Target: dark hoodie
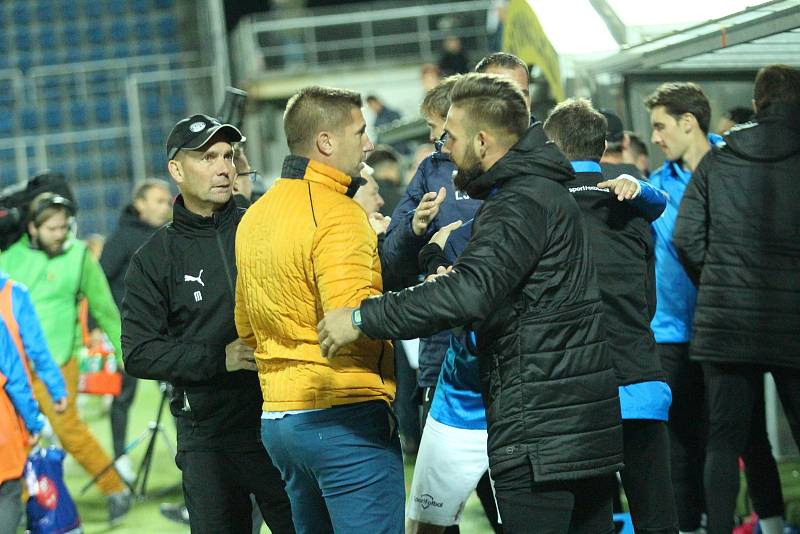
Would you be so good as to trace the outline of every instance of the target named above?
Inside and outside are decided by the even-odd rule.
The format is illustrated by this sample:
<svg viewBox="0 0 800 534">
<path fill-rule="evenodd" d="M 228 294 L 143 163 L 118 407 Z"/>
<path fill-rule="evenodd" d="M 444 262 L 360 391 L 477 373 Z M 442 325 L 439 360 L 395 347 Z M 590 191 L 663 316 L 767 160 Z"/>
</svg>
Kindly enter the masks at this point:
<svg viewBox="0 0 800 534">
<path fill-rule="evenodd" d="M 144 222 L 133 205 L 128 205 L 123 211 L 119 219 L 117 227 L 106 242 L 100 259 L 100 263 L 107 278 L 117 307 L 121 309 L 124 292 L 124 280 L 130 261 L 134 254 L 149 238 L 157 229 Z"/>
<path fill-rule="evenodd" d="M 523 462 L 531 462 L 535 481 L 578 479 L 610 473 L 622 468 L 620 413 L 616 381 L 604 339 L 600 298 L 586 228 L 579 207 L 563 183 L 574 177 L 569 163 L 554 145 L 547 141 L 540 124 L 535 124 L 515 146 L 486 172 L 464 185 L 471 198 L 485 199 L 475 219 L 472 237 L 457 261 L 452 274 L 415 287 L 362 302 L 363 331 L 372 338 L 413 338 L 464 325 L 475 332 L 476 345 L 469 348 L 479 357 L 483 395 L 487 413 L 490 461 L 493 477 L 499 478 Z"/>
<path fill-rule="evenodd" d="M 757 121 L 734 127 L 725 138 L 726 145 L 707 154 L 696 170 L 683 198 L 674 233 L 674 243 L 690 276 L 699 285 L 691 357 L 696 360 L 800 368 L 800 268 L 800 209 L 798 203 L 797 183 L 800 176 L 800 108 L 773 103 L 755 117 Z"/>
</svg>

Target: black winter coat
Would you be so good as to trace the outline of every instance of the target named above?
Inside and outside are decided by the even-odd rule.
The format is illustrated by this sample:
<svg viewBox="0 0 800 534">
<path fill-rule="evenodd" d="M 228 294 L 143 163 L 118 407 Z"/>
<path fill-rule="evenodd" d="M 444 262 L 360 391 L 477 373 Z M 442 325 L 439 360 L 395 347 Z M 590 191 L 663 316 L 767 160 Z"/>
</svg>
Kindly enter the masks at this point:
<svg viewBox="0 0 800 534">
<path fill-rule="evenodd" d="M 121 310 L 124 291 L 124 280 L 130 261 L 134 254 L 148 239 L 157 229 L 142 221 L 133 205 L 128 205 L 123 211 L 119 219 L 117 227 L 106 242 L 99 261 L 108 281 L 117 307 Z"/>
<path fill-rule="evenodd" d="M 622 438 L 617 385 L 604 338 L 601 304 L 587 230 L 577 204 L 563 183 L 573 177 L 570 165 L 552 143 L 547 142 L 540 124 L 536 124 L 506 155 L 465 189 L 472 198 L 486 199 L 476 217 L 471 240 L 458 259 L 452 274 L 405 290 L 364 301 L 361 305 L 364 332 L 372 338 L 411 338 L 465 325 L 476 332 L 477 345 L 470 349 L 479 356 L 488 423 L 490 464 L 495 468 L 509 461 L 518 462 L 520 457 L 529 458 L 536 481 L 578 479 L 611 473 L 622 468 Z"/>
<path fill-rule="evenodd" d="M 623 386 L 648 381 L 661 381 L 665 379 L 657 353 L 655 340 L 650 324 L 656 309 L 654 248 L 649 221 L 631 203 L 618 201 L 614 194 L 598 189 L 595 185 L 605 180 L 605 175 L 593 172 L 580 172 L 566 184 L 577 200 L 588 224 L 604 310 L 608 349 L 613 361 L 619 385 Z"/>
<path fill-rule="evenodd" d="M 177 420 L 178 450 L 261 450 L 260 423 L 262 399 L 257 373 L 252 371 L 227 372 L 225 361 L 225 346 L 238 338 L 234 320 L 234 306 L 236 273 L 235 256 L 235 233 L 244 211 L 230 201 L 223 210 L 207 218 L 188 212 L 179 196 L 174 205 L 173 221 L 159 229 L 134 256 L 128 270 L 122 313 L 122 347 L 126 371 L 134 377 L 166 381 L 175 385 L 170 409 Z"/>
<path fill-rule="evenodd" d="M 800 177 L 800 108 L 773 104 L 755 116 L 757 121 L 734 127 L 725 138 L 726 145 L 707 154 L 696 170 L 683 198 L 674 232 L 674 242 L 689 275 L 699 284 L 691 356 L 695 360 L 800 368 L 800 208 L 797 190 Z"/>
</svg>

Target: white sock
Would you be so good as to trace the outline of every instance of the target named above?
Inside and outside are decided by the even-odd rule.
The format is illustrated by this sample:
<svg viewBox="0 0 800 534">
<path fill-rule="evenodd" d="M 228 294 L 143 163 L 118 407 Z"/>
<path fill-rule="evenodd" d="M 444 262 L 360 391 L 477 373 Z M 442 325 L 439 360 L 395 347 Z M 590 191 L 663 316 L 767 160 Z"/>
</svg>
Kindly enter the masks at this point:
<svg viewBox="0 0 800 534">
<path fill-rule="evenodd" d="M 763 534 L 782 534 L 784 529 L 784 521 L 783 517 L 779 516 L 774 516 L 767 518 L 760 518 L 759 523 Z"/>
</svg>

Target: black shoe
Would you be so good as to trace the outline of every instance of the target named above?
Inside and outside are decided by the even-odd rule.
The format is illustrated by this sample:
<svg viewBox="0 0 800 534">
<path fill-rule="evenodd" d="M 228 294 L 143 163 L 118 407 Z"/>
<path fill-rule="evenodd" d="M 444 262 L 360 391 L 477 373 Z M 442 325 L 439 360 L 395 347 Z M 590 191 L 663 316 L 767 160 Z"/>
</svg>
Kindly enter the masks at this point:
<svg viewBox="0 0 800 534">
<path fill-rule="evenodd" d="M 126 490 L 112 494 L 108 498 L 107 502 L 109 518 L 109 522 L 113 525 L 117 524 L 129 511 L 131 507 L 133 497 L 130 491 L 126 489 Z"/>
<path fill-rule="evenodd" d="M 189 515 L 186 506 L 181 504 L 162 503 L 159 508 L 161 515 L 173 522 L 188 525 L 189 523 Z"/>
</svg>

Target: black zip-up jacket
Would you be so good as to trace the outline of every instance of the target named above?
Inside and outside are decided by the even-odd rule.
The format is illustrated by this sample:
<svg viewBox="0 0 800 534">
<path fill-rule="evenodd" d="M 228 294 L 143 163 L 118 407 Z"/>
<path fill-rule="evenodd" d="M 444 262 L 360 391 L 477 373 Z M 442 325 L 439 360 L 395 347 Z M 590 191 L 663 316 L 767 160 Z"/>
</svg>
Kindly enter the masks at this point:
<svg viewBox="0 0 800 534">
<path fill-rule="evenodd" d="M 180 195 L 175 203 L 172 222 L 159 229 L 133 257 L 126 278 L 126 290 L 122 311 L 122 345 L 126 371 L 135 377 L 167 381 L 175 386 L 170 407 L 177 420 L 179 450 L 258 450 L 262 447 L 259 431 L 262 399 L 257 374 L 251 371 L 227 372 L 225 361 L 225 346 L 238 338 L 234 320 L 234 303 L 236 272 L 234 244 L 237 226 L 244 212 L 231 201 L 222 210 L 207 218 L 188 212 Z"/>
<path fill-rule="evenodd" d="M 603 305 L 608 346 L 620 386 L 649 381 L 664 381 L 664 376 L 656 351 L 655 339 L 650 326 L 656 305 L 654 248 L 649 222 L 642 213 L 629 203 L 618 201 L 614 194 L 596 187 L 607 176 L 598 172 L 580 172 L 565 184 L 578 202 L 589 228 L 593 255 L 597 267 L 598 279 Z"/>
<path fill-rule="evenodd" d="M 100 263 L 106 276 L 117 307 L 121 309 L 124 292 L 124 281 L 128 266 L 134 254 L 148 239 L 158 229 L 151 226 L 142 220 L 133 205 L 128 205 L 123 211 L 119 219 L 117 227 L 106 242 L 100 259 Z"/>
<path fill-rule="evenodd" d="M 580 479 L 612 473 L 622 468 L 622 437 L 617 383 L 605 343 L 602 309 L 587 231 L 579 207 L 563 183 L 574 177 L 569 163 L 553 144 L 548 142 L 538 123 L 488 171 L 465 187 L 471 198 L 486 199 L 475 218 L 472 238 L 458 259 L 451 274 L 402 291 L 361 302 L 362 330 L 372 338 L 410 338 L 464 325 L 476 332 L 477 344 L 469 348 L 479 357 L 483 393 L 487 414 L 490 464 L 494 472 L 525 457 L 530 461 L 536 481 Z"/>
<path fill-rule="evenodd" d="M 755 122 L 734 127 L 725 138 L 726 146 L 708 152 L 695 171 L 682 200 L 673 236 L 677 251 L 690 277 L 699 284 L 690 357 L 700 361 L 800 368 L 800 210 L 797 191 L 800 174 L 800 108 L 776 103 L 757 113 Z"/>
</svg>

